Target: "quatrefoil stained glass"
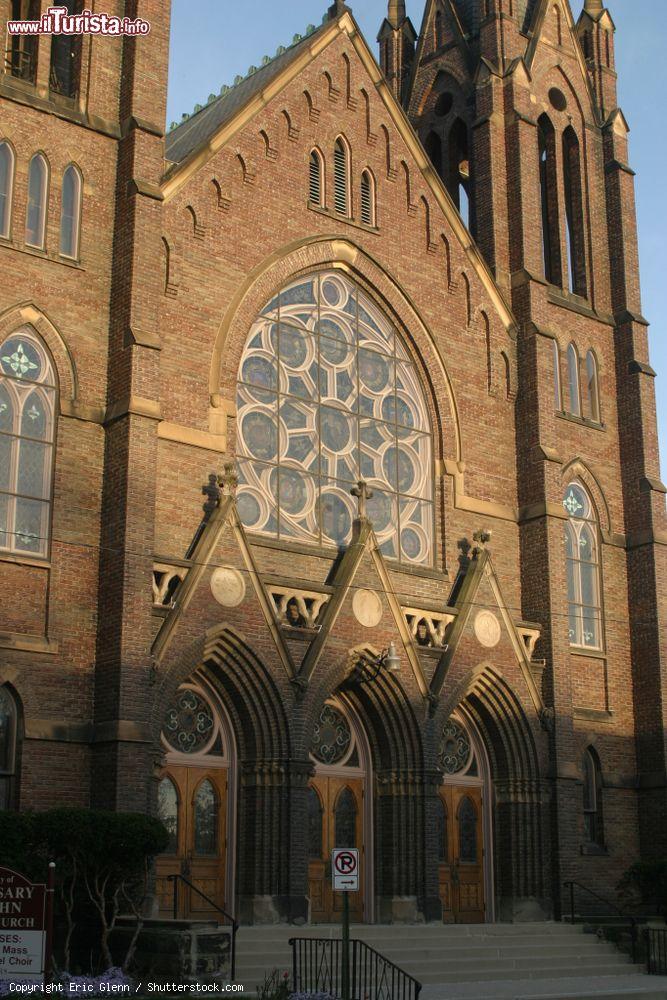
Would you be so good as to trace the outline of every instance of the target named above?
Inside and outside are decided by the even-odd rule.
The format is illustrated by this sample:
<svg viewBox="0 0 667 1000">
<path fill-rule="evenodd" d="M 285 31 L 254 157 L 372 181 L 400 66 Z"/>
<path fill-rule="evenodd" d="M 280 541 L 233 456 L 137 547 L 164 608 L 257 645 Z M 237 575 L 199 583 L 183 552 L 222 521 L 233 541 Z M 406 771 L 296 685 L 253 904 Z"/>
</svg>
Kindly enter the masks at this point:
<svg viewBox="0 0 667 1000">
<path fill-rule="evenodd" d="M 331 765 L 339 763 L 347 757 L 352 747 L 352 733 L 347 719 L 338 709 L 329 704 L 325 704 L 314 727 L 311 748 L 311 753 L 314 758 L 324 764 Z"/>
<path fill-rule="evenodd" d="M 439 750 L 439 763 L 445 773 L 451 775 L 464 770 L 470 761 L 472 750 L 470 740 L 465 730 L 454 720 L 449 720 L 443 730 Z"/>
<path fill-rule="evenodd" d="M 348 544 L 357 507 L 349 489 L 363 477 L 374 492 L 367 511 L 386 557 L 423 565 L 431 561 L 433 532 L 432 449 L 429 420 L 419 377 L 392 323 L 357 285 L 340 273 L 326 272 L 294 280 L 268 303 L 250 331 L 240 368 L 237 394 L 239 475 L 238 510 L 245 526 L 256 533 L 314 544 Z"/>
<path fill-rule="evenodd" d="M 181 753 L 192 754 L 205 750 L 211 742 L 215 727 L 213 711 L 210 705 L 195 691 L 188 689 L 179 692 L 174 703 L 166 713 L 163 728 L 164 737 L 171 748 Z"/>
</svg>

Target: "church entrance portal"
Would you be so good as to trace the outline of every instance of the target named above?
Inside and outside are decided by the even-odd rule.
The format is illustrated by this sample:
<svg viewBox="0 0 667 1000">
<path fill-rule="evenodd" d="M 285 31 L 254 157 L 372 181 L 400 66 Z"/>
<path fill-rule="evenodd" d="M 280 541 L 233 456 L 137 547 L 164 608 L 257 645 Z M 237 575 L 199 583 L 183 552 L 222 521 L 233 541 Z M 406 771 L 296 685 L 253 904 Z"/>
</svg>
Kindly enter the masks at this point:
<svg viewBox="0 0 667 1000">
<path fill-rule="evenodd" d="M 487 918 L 486 900 L 490 873 L 486 870 L 487 854 L 485 847 L 488 825 L 483 763 L 469 731 L 456 719 L 452 717 L 444 728 L 440 751 L 440 763 L 445 773 L 445 780 L 440 789 L 437 808 L 439 879 L 439 892 L 443 910 L 443 920 L 447 923 L 483 923 Z"/>
<path fill-rule="evenodd" d="M 156 891 L 160 916 L 173 916 L 174 884 L 168 876 L 180 873 L 187 881 L 178 882 L 178 917 L 182 919 L 207 919 L 216 913 L 215 906 L 227 908 L 228 867 L 227 844 L 230 837 L 229 774 L 231 740 L 223 729 L 220 713 L 216 711 L 204 690 L 193 685 L 186 685 L 178 691 L 166 717 L 162 734 L 167 764 L 161 774 L 158 790 L 158 815 L 169 832 L 170 840 L 167 851 L 156 859 Z"/>
<path fill-rule="evenodd" d="M 360 866 L 359 892 L 350 894 L 350 918 L 355 923 L 365 919 L 365 902 L 368 860 L 365 849 L 368 836 L 365 789 L 367 774 L 367 756 L 364 752 L 359 727 L 354 725 L 340 703 L 332 701 L 324 705 L 315 727 L 311 755 L 317 768 L 308 788 L 308 876 L 311 923 L 336 923 L 342 920 L 342 894 L 332 892 L 331 853 L 335 847 L 354 847 L 359 850 Z"/>
</svg>

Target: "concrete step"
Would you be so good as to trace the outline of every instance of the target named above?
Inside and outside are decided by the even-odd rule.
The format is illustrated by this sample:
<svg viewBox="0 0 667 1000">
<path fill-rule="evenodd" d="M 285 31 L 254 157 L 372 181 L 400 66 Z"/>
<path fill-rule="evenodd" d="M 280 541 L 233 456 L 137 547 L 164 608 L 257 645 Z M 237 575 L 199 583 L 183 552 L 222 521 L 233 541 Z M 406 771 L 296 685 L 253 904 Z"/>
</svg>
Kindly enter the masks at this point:
<svg viewBox="0 0 667 1000">
<path fill-rule="evenodd" d="M 632 977 L 600 977 L 592 984 L 590 979 L 580 978 L 561 979 L 556 981 L 548 979 L 531 981 L 500 982 L 493 984 L 474 983 L 429 985 L 424 987 L 419 1000 L 667 1000 L 667 978 L 636 976 Z"/>
</svg>

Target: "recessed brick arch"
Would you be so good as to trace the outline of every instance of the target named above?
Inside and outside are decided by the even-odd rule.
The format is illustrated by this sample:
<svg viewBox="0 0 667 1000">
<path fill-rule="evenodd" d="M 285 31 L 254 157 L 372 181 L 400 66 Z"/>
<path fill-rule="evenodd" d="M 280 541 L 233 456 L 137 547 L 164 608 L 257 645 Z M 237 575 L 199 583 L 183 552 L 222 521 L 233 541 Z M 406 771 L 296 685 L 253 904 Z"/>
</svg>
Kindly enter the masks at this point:
<svg viewBox="0 0 667 1000">
<path fill-rule="evenodd" d="M 414 304 L 389 273 L 351 241 L 332 238 L 324 240 L 319 238 L 303 243 L 293 244 L 272 255 L 251 273 L 232 301 L 219 330 L 213 350 L 209 384 L 211 396 L 219 395 L 232 401 L 235 397 L 237 373 L 249 331 L 259 312 L 281 287 L 300 275 L 326 267 L 339 268 L 360 284 L 397 323 L 407 347 L 412 352 L 424 385 L 434 433 L 434 449 L 436 457 L 461 460 L 461 431 L 454 389 L 443 358 L 427 326 Z"/>
</svg>

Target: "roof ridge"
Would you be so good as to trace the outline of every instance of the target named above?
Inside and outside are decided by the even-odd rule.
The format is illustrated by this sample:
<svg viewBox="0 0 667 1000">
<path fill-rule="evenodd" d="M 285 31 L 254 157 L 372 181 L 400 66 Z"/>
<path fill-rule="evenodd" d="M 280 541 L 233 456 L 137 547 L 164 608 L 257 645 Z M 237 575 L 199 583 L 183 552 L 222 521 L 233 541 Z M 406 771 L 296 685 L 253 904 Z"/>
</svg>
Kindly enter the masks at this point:
<svg viewBox="0 0 667 1000">
<path fill-rule="evenodd" d="M 259 66 L 251 65 L 245 75 L 239 74 L 235 77 L 232 85 L 226 84 L 222 85 L 218 94 L 210 93 L 205 104 L 196 103 L 191 113 L 184 112 L 180 122 L 172 121 L 168 130 L 170 137 L 176 131 L 211 106 L 229 95 L 239 85 L 259 71 L 272 64 L 275 60 L 289 51 L 304 40 L 314 34 L 319 29 L 315 24 L 309 23 L 303 34 L 295 33 L 289 46 L 279 45 L 273 56 L 267 55 L 263 56 Z M 326 23 L 329 15 L 325 13 L 322 24 Z"/>
</svg>

